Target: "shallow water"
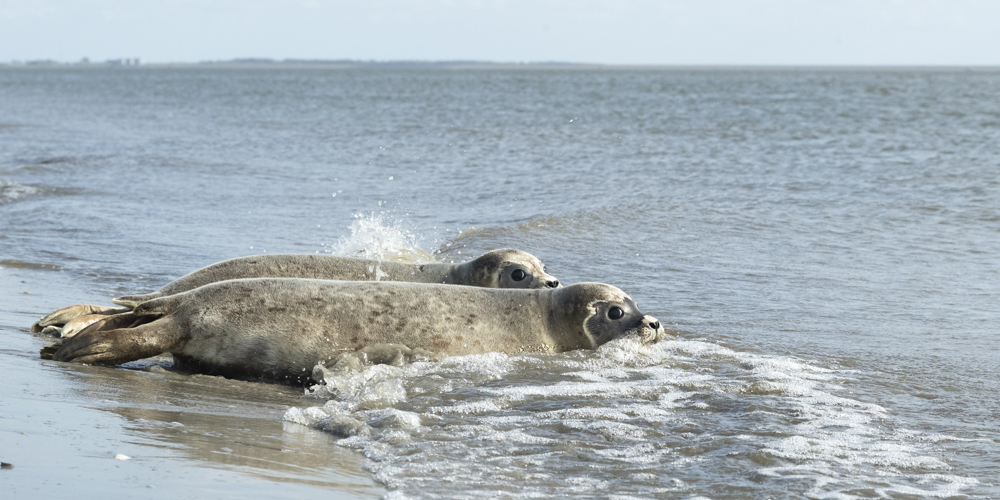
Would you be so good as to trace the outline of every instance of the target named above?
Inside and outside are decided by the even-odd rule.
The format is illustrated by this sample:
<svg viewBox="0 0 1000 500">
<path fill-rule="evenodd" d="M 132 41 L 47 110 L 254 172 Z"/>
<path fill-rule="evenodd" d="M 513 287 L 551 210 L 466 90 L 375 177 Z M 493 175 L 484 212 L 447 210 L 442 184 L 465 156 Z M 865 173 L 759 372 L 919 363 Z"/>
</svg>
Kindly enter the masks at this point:
<svg viewBox="0 0 1000 500">
<path fill-rule="evenodd" d="M 1000 497 L 997 312 L 1000 295 L 1000 73 L 987 71 L 608 71 L 100 69 L 0 69 L 0 268 L 0 378 L 18 381 L 0 388 L 0 459 L 16 466 L 0 473 L 23 496 L 38 484 L 95 497 L 115 481 L 149 494 L 381 495 L 393 498 L 578 496 L 751 498 Z M 617 285 L 678 334 L 658 347 L 611 344 L 596 351 L 544 356 L 482 355 L 340 374 L 313 391 L 138 369 L 81 367 L 39 360 L 36 351 L 47 342 L 26 329 L 41 314 L 72 303 L 108 303 L 109 296 L 150 291 L 200 266 L 227 258 L 266 252 L 323 252 L 413 260 L 459 261 L 500 246 L 534 252 L 562 282 L 601 281 Z M 73 463 L 73 483 L 51 474 L 49 448 Z M 118 463 L 115 452 L 135 457 Z"/>
</svg>

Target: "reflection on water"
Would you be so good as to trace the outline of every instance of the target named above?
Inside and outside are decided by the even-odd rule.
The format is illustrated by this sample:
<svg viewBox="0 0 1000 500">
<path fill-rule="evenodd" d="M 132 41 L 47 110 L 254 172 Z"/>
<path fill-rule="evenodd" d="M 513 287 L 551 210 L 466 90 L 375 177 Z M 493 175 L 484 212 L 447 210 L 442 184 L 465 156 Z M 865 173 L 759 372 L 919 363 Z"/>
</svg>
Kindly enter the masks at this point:
<svg viewBox="0 0 1000 500">
<path fill-rule="evenodd" d="M 103 403 L 96 408 L 124 417 L 123 431 L 138 443 L 161 451 L 149 455 L 192 460 L 204 466 L 236 471 L 272 481 L 312 485 L 326 489 L 354 494 L 371 494 L 373 490 L 368 480 L 358 474 L 362 458 L 336 446 L 331 437 L 302 427 L 281 422 L 278 417 L 289 405 L 301 403 L 301 390 L 267 384 L 228 380 L 223 378 L 171 372 L 156 365 L 146 371 L 71 366 L 65 372 L 76 389 Z"/>
</svg>

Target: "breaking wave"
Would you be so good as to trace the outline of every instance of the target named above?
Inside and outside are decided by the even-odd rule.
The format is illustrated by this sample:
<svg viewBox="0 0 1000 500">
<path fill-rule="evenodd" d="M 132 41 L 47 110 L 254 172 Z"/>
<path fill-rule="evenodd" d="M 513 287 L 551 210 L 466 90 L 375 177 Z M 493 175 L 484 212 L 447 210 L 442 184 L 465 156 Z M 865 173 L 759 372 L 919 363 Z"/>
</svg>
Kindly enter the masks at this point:
<svg viewBox="0 0 1000 500">
<path fill-rule="evenodd" d="M 37 194 L 41 192 L 40 188 L 20 184 L 6 180 L 0 179 L 0 205 L 2 205 L 20 200 L 26 197 Z"/>
<path fill-rule="evenodd" d="M 363 452 L 376 479 L 390 489 L 390 498 L 440 498 L 497 496 L 528 498 L 570 494 L 576 497 L 702 495 L 737 487 L 751 495 L 773 491 L 775 481 L 784 482 L 788 491 L 811 497 L 855 498 L 876 495 L 952 496 L 978 481 L 949 474 L 951 467 L 933 452 L 931 436 L 900 428 L 885 408 L 846 396 L 840 383 L 852 378 L 852 372 L 824 368 L 789 358 L 744 353 L 701 341 L 672 341 L 653 346 L 618 340 L 595 350 L 548 355 L 481 354 L 399 366 L 378 365 L 334 374 L 308 392 L 310 397 L 324 402 L 313 407 L 288 409 L 283 419 L 341 436 L 340 445 Z M 734 470 L 745 470 L 745 484 L 732 484 Z"/>
</svg>

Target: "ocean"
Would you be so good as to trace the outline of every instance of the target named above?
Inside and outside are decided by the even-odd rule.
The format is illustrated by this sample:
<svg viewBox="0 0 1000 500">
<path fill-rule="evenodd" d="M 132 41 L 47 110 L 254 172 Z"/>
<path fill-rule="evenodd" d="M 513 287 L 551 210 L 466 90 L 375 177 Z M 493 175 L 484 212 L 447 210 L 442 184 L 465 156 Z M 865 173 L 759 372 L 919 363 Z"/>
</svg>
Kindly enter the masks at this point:
<svg viewBox="0 0 1000 500">
<path fill-rule="evenodd" d="M 549 498 L 997 498 L 1000 490 L 1000 70 L 858 68 L 710 69 L 451 68 L 0 67 L 0 381 L 0 461 L 0 485 L 20 499 L 42 495 L 101 499 L 112 493 L 155 498 Z M 301 388 L 173 372 L 167 357 L 112 368 L 41 361 L 37 351 L 52 341 L 28 329 L 44 313 L 75 303 L 109 304 L 113 296 L 150 292 L 195 269 L 229 258 L 266 253 L 319 253 L 418 262 L 460 262 L 504 246 L 533 253 L 565 284 L 594 280 L 619 286 L 672 333 L 653 347 L 618 341 L 595 350 L 546 355 L 482 354 L 339 374 L 324 385 Z"/>
</svg>

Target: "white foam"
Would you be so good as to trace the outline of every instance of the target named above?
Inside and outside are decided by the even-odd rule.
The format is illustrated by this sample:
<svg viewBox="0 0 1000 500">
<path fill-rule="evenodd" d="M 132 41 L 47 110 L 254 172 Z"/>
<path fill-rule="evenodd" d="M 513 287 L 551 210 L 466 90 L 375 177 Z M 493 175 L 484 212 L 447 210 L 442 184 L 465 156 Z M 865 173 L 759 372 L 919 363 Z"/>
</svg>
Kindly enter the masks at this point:
<svg viewBox="0 0 1000 500">
<path fill-rule="evenodd" d="M 11 181 L 0 179 L 0 205 L 10 202 L 18 200 L 31 195 L 38 194 L 41 190 L 36 187 L 19 184 Z"/>
<path fill-rule="evenodd" d="M 853 374 L 790 358 L 744 353 L 706 342 L 672 340 L 652 347 L 626 341 L 609 343 L 595 351 L 579 351 L 555 355 L 508 355 L 496 353 L 448 358 L 438 363 L 417 363 L 400 367 L 374 366 L 360 372 L 331 375 L 327 388 L 316 387 L 311 397 L 332 398 L 321 407 L 288 410 L 284 420 L 323 429 L 337 416 L 349 417 L 371 429 L 338 442 L 366 455 L 375 478 L 389 488 L 394 498 L 448 496 L 457 491 L 471 498 L 477 495 L 529 498 L 565 494 L 609 496 L 608 483 L 621 498 L 677 494 L 706 484 L 675 483 L 662 475 L 671 472 L 708 470 L 719 456 L 766 457 L 767 465 L 756 465 L 745 457 L 745 466 L 775 480 L 810 485 L 800 495 L 827 498 L 854 498 L 853 490 L 870 490 L 873 484 L 891 494 L 954 495 L 978 481 L 948 474 L 949 466 L 924 446 L 956 438 L 895 428 L 892 415 L 882 406 L 853 399 L 839 384 Z M 571 473 L 567 470 L 590 470 L 589 474 Z M 509 489 L 513 477 L 521 487 Z"/>
</svg>

